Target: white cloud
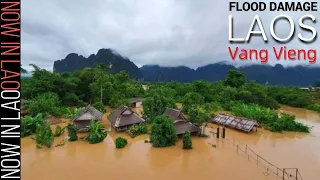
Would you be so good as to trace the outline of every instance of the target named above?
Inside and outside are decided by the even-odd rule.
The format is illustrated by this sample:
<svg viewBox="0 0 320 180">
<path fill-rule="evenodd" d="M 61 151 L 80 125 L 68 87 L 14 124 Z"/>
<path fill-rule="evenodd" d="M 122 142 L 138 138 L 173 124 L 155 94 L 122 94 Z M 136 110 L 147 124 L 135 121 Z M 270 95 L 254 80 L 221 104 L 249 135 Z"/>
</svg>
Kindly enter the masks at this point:
<svg viewBox="0 0 320 180">
<path fill-rule="evenodd" d="M 68 54 L 73 52 L 86 56 L 95 53 L 101 48 L 112 48 L 128 58 L 139 66 L 147 64 L 158 64 L 164 66 L 173 66 L 184 65 L 194 68 L 208 64 L 223 61 L 232 62 L 228 50 L 228 14 L 234 15 L 235 36 L 246 36 L 255 14 L 259 14 L 270 42 L 266 45 L 260 37 L 253 37 L 251 43 L 237 46 L 247 48 L 268 48 L 270 52 L 273 46 L 280 47 L 271 38 L 269 31 L 269 24 L 275 15 L 284 14 L 292 16 L 297 23 L 301 15 L 312 14 L 319 18 L 319 11 L 311 13 L 305 12 L 229 12 L 229 1 L 207 0 L 128 0 L 53 0 L 29 0 L 22 3 L 22 64 L 25 66 L 31 63 L 36 64 L 51 71 L 54 60 L 63 59 Z M 320 44 L 318 40 L 311 45 L 302 44 L 297 38 L 297 34 L 301 31 L 296 25 L 297 29 L 294 40 L 285 46 L 289 48 L 315 48 L 319 51 Z M 279 22 L 276 33 L 285 38 L 288 24 Z M 308 64 L 301 62 L 287 62 L 270 59 L 268 63 L 272 65 L 279 63 L 285 65 Z M 315 27 L 319 31 L 319 22 Z M 315 65 L 320 65 L 319 58 Z"/>
</svg>

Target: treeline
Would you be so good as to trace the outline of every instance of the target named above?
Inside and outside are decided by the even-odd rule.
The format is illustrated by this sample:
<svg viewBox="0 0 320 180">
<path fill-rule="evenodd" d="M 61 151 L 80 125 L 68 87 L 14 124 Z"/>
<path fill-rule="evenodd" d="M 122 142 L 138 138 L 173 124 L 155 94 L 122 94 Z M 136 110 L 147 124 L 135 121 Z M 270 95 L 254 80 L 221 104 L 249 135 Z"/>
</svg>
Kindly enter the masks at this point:
<svg viewBox="0 0 320 180">
<path fill-rule="evenodd" d="M 47 113 L 52 115 L 59 116 L 63 114 L 63 106 L 75 106 L 82 107 L 89 103 L 92 104 L 99 109 L 103 108 L 103 105 L 109 105 L 112 107 L 116 107 L 120 105 L 129 105 L 128 98 L 137 97 L 144 97 L 144 91 L 141 85 L 133 82 L 127 73 L 123 72 L 114 75 L 106 72 L 109 70 L 105 65 L 100 65 L 96 68 L 87 68 L 71 73 L 53 73 L 33 65 L 34 69 L 32 73 L 32 78 L 28 78 L 22 79 L 22 89 L 21 87 L 22 98 L 27 99 L 27 106 L 30 112 L 34 115 L 38 113 Z"/>
<path fill-rule="evenodd" d="M 253 106 L 257 105 L 263 110 L 275 112 L 280 106 L 280 104 L 286 104 L 297 107 L 309 108 L 313 107 L 315 111 L 319 106 L 315 104 L 308 92 L 300 91 L 299 89 L 274 86 L 266 86 L 253 82 L 245 82 L 246 78 L 244 74 L 236 70 L 230 70 L 223 81 L 210 82 L 204 81 L 195 81 L 191 83 L 183 83 L 175 82 L 142 84 L 131 79 L 127 73 L 123 72 L 116 74 L 108 73 L 108 69 L 105 65 L 100 65 L 95 68 L 87 68 L 71 73 L 53 73 L 37 67 L 33 65 L 34 69 L 32 78 L 22 79 L 22 97 L 27 99 L 27 107 L 33 116 L 42 113 L 57 116 L 62 116 L 66 114 L 66 106 L 73 106 L 84 107 L 88 102 L 103 112 L 105 106 L 117 107 L 121 105 L 129 105 L 128 99 L 135 97 L 145 97 L 143 104 L 144 110 L 143 115 L 146 120 L 151 122 L 163 113 L 166 107 L 176 108 L 176 103 L 182 103 L 182 110 L 190 119 L 195 124 L 205 127 L 206 123 L 210 116 L 214 116 L 215 112 L 222 109 L 231 111 L 235 109 L 235 105 L 241 104 Z M 291 128 L 286 128 L 287 126 L 283 124 L 288 122 L 280 118 L 268 118 L 268 123 L 261 123 L 271 130 L 276 131 L 288 130 L 293 131 L 301 131 L 308 132 L 307 128 L 301 128 L 295 125 Z M 251 114 L 259 114 L 256 108 L 252 108 Z M 249 109 L 244 106 L 237 106 L 244 109 Z M 269 123 L 276 120 L 278 124 Z M 143 87 L 143 85 L 147 85 L 146 91 Z M 262 122 L 266 122 L 258 119 L 255 120 Z M 244 113 L 242 116 L 250 116 Z M 295 121 L 290 121 L 290 123 L 295 123 Z"/>
</svg>

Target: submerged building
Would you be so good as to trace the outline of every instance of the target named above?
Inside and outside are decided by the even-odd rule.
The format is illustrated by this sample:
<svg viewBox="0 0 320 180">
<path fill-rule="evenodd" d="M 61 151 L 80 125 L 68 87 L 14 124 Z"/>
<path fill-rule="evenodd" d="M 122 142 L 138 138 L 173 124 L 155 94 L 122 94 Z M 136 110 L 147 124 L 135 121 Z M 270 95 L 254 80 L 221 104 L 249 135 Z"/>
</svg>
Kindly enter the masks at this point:
<svg viewBox="0 0 320 180">
<path fill-rule="evenodd" d="M 188 120 L 187 119 L 181 111 L 176 109 L 170 108 L 166 108 L 164 115 L 166 115 L 170 117 L 173 121 L 174 126 L 176 130 L 176 134 L 179 135 L 181 135 L 187 131 L 193 134 L 199 134 L 201 131 L 201 129 L 197 126 L 193 124 Z"/>
<path fill-rule="evenodd" d="M 91 122 L 91 120 L 96 121 L 101 121 L 103 116 L 103 113 L 102 113 L 93 107 L 94 106 L 89 105 L 75 117 L 74 116 L 73 120 L 72 120 L 76 127 L 76 128 L 78 131 L 85 127 L 89 126 Z"/>
<path fill-rule="evenodd" d="M 211 121 L 212 122 L 223 126 L 240 130 L 249 133 L 247 132 L 251 132 L 254 128 L 257 132 L 257 128 L 261 126 L 256 122 L 256 121 L 241 117 L 234 116 L 225 114 L 218 114 L 218 115 L 214 117 Z"/>
<path fill-rule="evenodd" d="M 115 112 L 113 112 L 109 117 L 108 115 L 108 119 L 110 122 L 112 127 L 117 131 L 124 131 L 128 129 L 133 125 L 143 123 L 145 122 L 145 120 L 137 115 L 132 109 L 126 106 L 121 106 L 117 108 Z"/>
</svg>

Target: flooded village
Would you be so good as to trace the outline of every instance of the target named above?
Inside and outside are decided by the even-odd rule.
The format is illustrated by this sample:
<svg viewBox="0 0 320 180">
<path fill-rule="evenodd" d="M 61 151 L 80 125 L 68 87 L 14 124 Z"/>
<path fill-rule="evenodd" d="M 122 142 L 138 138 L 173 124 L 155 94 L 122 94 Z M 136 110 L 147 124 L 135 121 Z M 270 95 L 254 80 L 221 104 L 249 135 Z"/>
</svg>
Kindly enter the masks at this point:
<svg viewBox="0 0 320 180">
<path fill-rule="evenodd" d="M 318 179 L 320 164 L 320 125 L 319 96 L 318 92 L 302 91 L 294 87 L 268 86 L 245 80 L 245 74 L 236 70 L 230 70 L 223 81 L 212 82 L 196 81 L 189 83 L 172 82 L 143 84 L 134 80 L 125 72 L 113 74 L 107 72 L 102 65 L 95 68 L 88 68 L 72 73 L 54 73 L 38 68 L 33 71 L 33 77 L 22 80 L 22 95 L 21 146 L 22 178 L 27 180 L 88 179 L 102 180 L 108 178 L 120 180 L 131 179 L 168 179 L 198 179 L 209 180 L 213 179 L 266 180 L 277 179 L 287 180 Z"/>
<path fill-rule="evenodd" d="M 193 149 L 186 151 L 182 149 L 182 143 L 180 139 L 175 146 L 164 148 L 155 148 L 143 141 L 149 140 L 149 135 L 143 135 L 133 138 L 124 132 L 117 132 L 112 126 L 112 122 L 108 121 L 106 112 L 102 118 L 102 122 L 110 132 L 105 140 L 101 143 L 92 145 L 82 141 L 70 142 L 60 147 L 56 147 L 49 149 L 37 149 L 32 138 L 23 138 L 21 142 L 22 166 L 22 177 L 27 180 L 39 180 L 44 178 L 48 180 L 63 179 L 87 179 L 89 178 L 98 180 L 107 178 L 116 179 L 143 179 L 142 177 L 154 179 L 212 179 L 237 179 L 242 180 L 253 179 L 257 180 L 278 179 L 272 172 L 267 173 L 267 169 L 256 164 L 254 160 L 248 159 L 248 156 L 241 152 L 237 152 L 236 148 L 221 138 L 217 139 L 213 133 L 218 126 L 216 124 L 210 123 L 206 129 L 209 138 L 192 137 Z M 297 116 L 297 120 L 305 123 L 313 127 L 310 134 L 290 132 L 281 133 L 273 133 L 263 129 L 258 128 L 257 132 L 245 133 L 234 129 L 226 128 L 226 138 L 231 139 L 235 138 L 248 146 L 261 156 L 275 165 L 282 168 L 298 168 L 304 179 L 315 179 L 319 176 L 320 158 L 320 114 L 312 111 L 285 106 L 281 106 L 280 110 Z M 117 136 L 128 138 L 128 145 L 122 149 L 116 149 L 114 141 Z M 55 140 L 55 144 L 68 139 L 67 132 Z M 132 108 L 136 113 L 141 115 L 142 108 Z M 62 122 L 61 125 L 66 125 L 66 122 Z"/>
</svg>

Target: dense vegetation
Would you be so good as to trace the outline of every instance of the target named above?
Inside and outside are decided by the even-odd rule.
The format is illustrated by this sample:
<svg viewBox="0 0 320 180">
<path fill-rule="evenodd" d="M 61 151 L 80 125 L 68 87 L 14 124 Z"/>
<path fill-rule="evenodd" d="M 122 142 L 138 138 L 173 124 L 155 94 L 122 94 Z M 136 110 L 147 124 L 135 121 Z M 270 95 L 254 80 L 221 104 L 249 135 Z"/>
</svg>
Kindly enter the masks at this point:
<svg viewBox="0 0 320 180">
<path fill-rule="evenodd" d="M 174 127 L 173 122 L 170 117 L 169 117 L 165 115 L 159 115 L 161 116 L 157 116 L 153 121 L 151 127 L 151 132 L 150 139 L 153 146 L 154 147 L 166 147 L 174 145 L 178 139 L 177 134 L 176 136 L 176 131 Z"/>
<path fill-rule="evenodd" d="M 142 123 L 143 124 L 134 125 L 129 128 L 129 132 L 132 138 L 133 138 L 140 135 L 145 134 L 149 133 L 148 132 L 148 129 L 146 124 Z"/>
<path fill-rule="evenodd" d="M 45 121 L 43 119 L 43 114 L 40 113 L 33 117 L 31 116 L 25 116 L 25 117 L 21 119 L 21 137 L 24 137 L 29 136 L 35 133 L 36 133 L 37 125 L 43 126 L 45 123 Z"/>
<path fill-rule="evenodd" d="M 117 148 L 124 148 L 127 144 L 127 139 L 126 139 L 122 137 L 117 137 L 115 140 L 116 149 Z"/>
<path fill-rule="evenodd" d="M 295 121 L 295 117 L 291 115 L 283 113 L 282 112 L 279 116 L 276 111 L 257 105 L 249 105 L 241 103 L 235 103 L 231 106 L 231 110 L 234 115 L 239 116 L 245 117 L 251 119 L 256 120 L 265 128 L 275 132 L 288 131 L 309 132 L 310 128 L 306 126 L 301 123 Z"/>
<path fill-rule="evenodd" d="M 319 111 L 319 102 L 314 98 L 319 96 L 319 92 L 310 93 L 297 88 L 273 86 L 266 86 L 252 81 L 247 83 L 245 74 L 232 69 L 227 75 L 223 81 L 209 82 L 201 80 L 190 83 L 169 82 L 165 83 L 147 83 L 148 90 L 144 90 L 142 84 L 131 79 L 127 73 L 121 71 L 117 74 L 110 73 L 110 68 L 103 65 L 99 65 L 95 68 L 87 68 L 70 73 L 53 73 L 32 65 L 34 69 L 32 78 L 22 79 L 22 97 L 27 100 L 27 107 L 31 113 L 29 118 L 35 118 L 39 113 L 43 113 L 43 116 L 50 115 L 61 117 L 71 118 L 81 110 L 68 108 L 68 106 L 73 106 L 84 107 L 88 102 L 102 112 L 106 110 L 103 108 L 107 105 L 114 107 L 129 104 L 129 98 L 138 97 L 144 97 L 143 108 L 144 106 L 143 117 L 149 124 L 155 125 L 154 133 L 161 123 L 153 123 L 158 119 L 168 119 L 160 115 L 162 115 L 166 107 L 177 108 L 175 103 L 182 103 L 182 110 L 189 119 L 194 123 L 202 127 L 202 134 L 204 134 L 206 123 L 209 118 L 214 116 L 217 111 L 222 109 L 231 111 L 235 114 L 252 118 L 259 121 L 272 131 L 283 131 L 283 130 L 308 132 L 308 128 L 300 123 L 295 123 L 294 117 L 282 115 L 275 119 L 274 116 L 256 117 L 258 107 L 263 110 L 267 110 L 275 114 L 280 104 L 286 104 L 292 106 L 305 108 Z M 99 124 L 93 124 L 97 127 L 90 129 L 91 134 L 87 138 L 90 143 L 97 143 L 102 141 L 107 134 Z M 22 134 L 25 136 L 35 133 L 35 126 L 30 119 L 25 119 L 22 125 Z M 172 145 L 174 141 L 159 138 L 153 133 L 154 145 L 159 147 Z M 135 136 L 146 133 L 146 127 L 135 126 L 129 131 Z M 73 132 L 73 128 L 71 125 L 67 127 L 70 140 L 76 140 L 77 138 Z M 254 115 L 245 113 L 254 109 Z M 165 127 L 171 127 L 169 122 Z M 160 134 L 164 132 L 158 131 Z"/>
<path fill-rule="evenodd" d="M 192 144 L 191 133 L 187 131 L 183 134 L 182 140 L 183 142 L 183 149 L 192 149 Z"/>
<path fill-rule="evenodd" d="M 54 137 L 52 131 L 50 127 L 50 125 L 45 125 L 41 126 L 40 124 L 37 124 L 35 140 L 38 148 L 42 148 L 42 146 L 45 146 L 49 148 L 52 146 L 54 139 Z"/>
</svg>

